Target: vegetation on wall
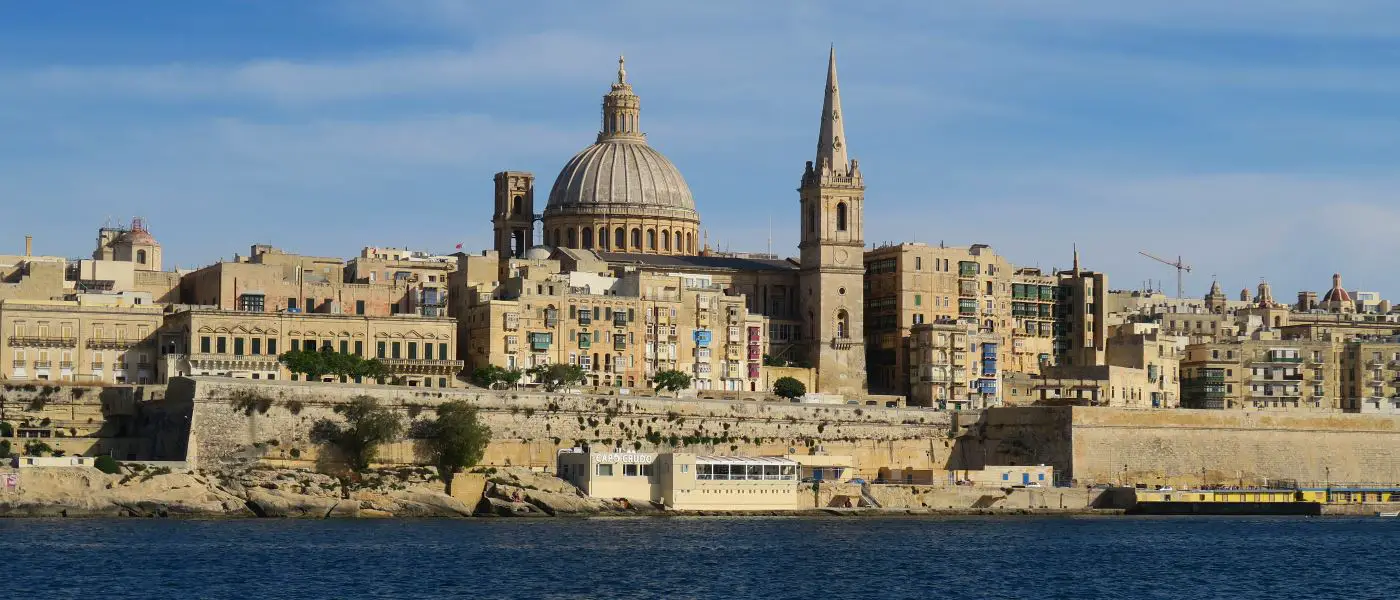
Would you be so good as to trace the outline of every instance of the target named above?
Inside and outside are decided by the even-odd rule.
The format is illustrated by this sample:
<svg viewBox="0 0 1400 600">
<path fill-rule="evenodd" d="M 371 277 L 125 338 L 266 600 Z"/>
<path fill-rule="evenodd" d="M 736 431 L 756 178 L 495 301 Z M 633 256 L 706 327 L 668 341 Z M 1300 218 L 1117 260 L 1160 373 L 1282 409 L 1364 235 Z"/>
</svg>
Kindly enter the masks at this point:
<svg viewBox="0 0 1400 600">
<path fill-rule="evenodd" d="M 479 422 L 477 409 L 463 401 L 454 401 L 439 405 L 436 410 L 436 419 L 416 422 L 413 437 L 420 439 L 420 446 L 430 462 L 435 465 L 445 485 L 446 493 L 451 494 L 455 472 L 475 466 L 482 458 L 491 436 L 490 428 Z"/>
<path fill-rule="evenodd" d="M 94 463 L 94 467 L 106 474 L 117 474 L 120 470 L 118 463 L 114 458 L 109 455 L 102 455 L 97 457 Z"/>
<path fill-rule="evenodd" d="M 393 410 L 382 406 L 371 396 L 361 395 L 352 398 L 348 403 L 336 406 L 333 410 L 344 418 L 344 423 L 326 419 L 318 420 L 311 429 L 310 436 L 313 442 L 329 445 L 338 451 L 350 468 L 357 472 L 366 470 L 377 454 L 380 445 L 397 439 L 404 431 L 403 419 Z"/>
</svg>

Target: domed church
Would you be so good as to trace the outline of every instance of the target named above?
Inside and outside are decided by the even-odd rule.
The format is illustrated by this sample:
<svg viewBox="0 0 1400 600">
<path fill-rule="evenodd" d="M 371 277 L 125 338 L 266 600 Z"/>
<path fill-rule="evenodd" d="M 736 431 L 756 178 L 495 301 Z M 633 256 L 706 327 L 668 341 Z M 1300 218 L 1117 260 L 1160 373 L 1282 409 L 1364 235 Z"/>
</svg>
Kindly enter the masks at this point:
<svg viewBox="0 0 1400 600">
<path fill-rule="evenodd" d="M 577 153 L 567 162 L 553 183 L 542 217 L 543 244 L 552 247 L 645 254 L 695 255 L 701 224 L 691 192 L 680 172 L 672 162 L 650 145 L 640 127 L 640 100 L 627 81 L 624 58 L 619 57 L 617 79 L 603 98 L 601 127 L 595 143 Z M 496 176 L 496 246 L 503 256 L 521 256 L 533 245 L 533 182 L 529 173 L 507 172 Z"/>
</svg>

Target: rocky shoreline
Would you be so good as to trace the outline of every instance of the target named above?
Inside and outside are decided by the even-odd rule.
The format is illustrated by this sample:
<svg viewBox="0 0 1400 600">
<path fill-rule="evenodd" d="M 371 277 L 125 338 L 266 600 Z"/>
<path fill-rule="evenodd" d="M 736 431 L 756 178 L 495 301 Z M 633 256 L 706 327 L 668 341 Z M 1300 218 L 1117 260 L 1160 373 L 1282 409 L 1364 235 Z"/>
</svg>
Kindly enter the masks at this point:
<svg viewBox="0 0 1400 600">
<path fill-rule="evenodd" d="M 458 475 L 454 485 L 458 493 L 449 497 L 432 468 L 410 467 L 369 471 L 350 481 L 302 469 L 243 467 L 184 473 L 132 465 L 115 475 L 84 467 L 23 469 L 17 490 L 0 489 L 0 517 L 69 518 L 138 517 L 215 519 L 220 518 L 345 518 L 596 517 L 858 517 L 1012 515 L 1118 515 L 1121 511 L 1094 509 L 977 508 L 821 508 L 794 510 L 672 512 L 648 503 L 589 498 L 563 480 L 521 468 L 486 469 Z"/>
</svg>

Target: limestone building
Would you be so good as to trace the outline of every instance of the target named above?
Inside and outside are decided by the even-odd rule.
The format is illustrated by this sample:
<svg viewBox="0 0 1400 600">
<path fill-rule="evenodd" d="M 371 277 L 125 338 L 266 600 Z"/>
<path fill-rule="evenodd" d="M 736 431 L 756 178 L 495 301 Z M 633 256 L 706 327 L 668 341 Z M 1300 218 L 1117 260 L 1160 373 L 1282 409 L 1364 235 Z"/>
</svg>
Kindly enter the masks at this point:
<svg viewBox="0 0 1400 600">
<path fill-rule="evenodd" d="M 1260 330 L 1248 337 L 1189 345 L 1181 362 L 1182 382 L 1182 407 L 1212 409 L 1274 409 L 1340 411 L 1341 370 L 1340 347 L 1330 336 L 1317 339 L 1296 338 L 1282 339 L 1275 332 Z"/>
<path fill-rule="evenodd" d="M 155 363 L 156 349 L 154 334 L 162 323 L 162 310 L 155 306 L 100 302 L 88 295 L 75 300 L 0 300 L 0 338 L 5 342 L 0 348 L 0 379 L 19 381 L 58 381 L 104 383 L 155 383 L 157 378 Z"/>
<path fill-rule="evenodd" d="M 607 292 L 602 314 L 631 302 L 683 302 L 674 311 L 693 334 L 725 343 L 723 377 L 697 378 L 697 386 L 756 388 L 765 361 L 813 367 L 816 392 L 859 395 L 866 391 L 862 252 L 863 240 L 864 181 L 857 162 L 849 158 L 833 50 L 829 58 L 816 156 L 804 168 L 794 223 L 801 230 L 800 259 L 782 260 L 772 256 L 715 253 L 702 245 L 699 215 L 689 188 L 676 166 L 650 146 L 639 125 L 640 105 L 620 60 L 617 80 L 603 100 L 603 123 L 595 142 L 568 161 L 554 181 L 547 205 L 536 220 L 531 173 L 509 170 L 496 175 L 493 215 L 495 275 L 489 275 L 489 256 L 468 258 L 451 277 L 452 288 L 465 294 L 451 308 L 462 324 L 469 364 L 509 365 L 512 354 L 504 350 L 505 337 L 478 340 L 475 336 L 503 330 L 507 313 L 523 322 L 542 309 L 596 304 L 597 291 L 577 292 L 572 271 L 600 260 L 620 293 Z M 560 321 L 541 317 L 545 326 L 531 344 L 530 360 L 566 361 L 571 354 L 588 359 L 590 372 L 599 370 L 596 352 L 604 368 L 617 368 L 614 359 L 591 347 L 564 346 Z M 622 352 L 624 372 L 589 375 L 601 385 L 645 385 L 645 365 L 670 357 L 671 343 L 657 332 L 655 355 L 649 361 Z M 704 349 L 686 346 L 684 329 L 677 328 L 676 362 L 689 364 L 698 376 L 706 363 L 694 360 Z M 534 221 L 541 220 L 543 247 L 533 248 Z M 647 347 L 634 331 L 627 350 Z M 595 266 L 588 266 L 582 280 L 602 276 Z M 630 307 L 634 315 L 656 314 L 639 305 Z M 660 291 L 648 291 L 651 281 L 663 281 Z M 550 334 L 548 349 L 534 347 Z M 557 273 L 541 261 L 558 261 Z M 706 311 L 709 325 L 699 326 Z"/>
<path fill-rule="evenodd" d="M 366 358 L 378 358 L 405 386 L 450 387 L 457 385 L 457 375 L 464 365 L 456 357 L 456 323 L 451 319 L 408 315 L 388 316 L 228 310 L 203 307 L 180 307 L 166 316 L 158 334 L 160 361 L 160 382 L 174 376 L 213 375 L 253 379 L 296 379 L 279 361 L 279 355 L 288 351 L 325 348 Z"/>
</svg>

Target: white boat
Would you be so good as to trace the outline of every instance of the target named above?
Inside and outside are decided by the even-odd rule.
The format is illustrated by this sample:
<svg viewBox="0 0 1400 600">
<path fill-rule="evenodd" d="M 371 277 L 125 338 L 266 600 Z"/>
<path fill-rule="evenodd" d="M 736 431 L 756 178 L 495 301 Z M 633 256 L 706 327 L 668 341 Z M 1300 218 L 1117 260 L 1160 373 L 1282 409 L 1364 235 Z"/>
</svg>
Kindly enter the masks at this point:
<svg viewBox="0 0 1400 600">
<path fill-rule="evenodd" d="M 1391 512 L 1377 512 L 1377 517 L 1400 517 L 1400 511 L 1393 511 Z"/>
</svg>

